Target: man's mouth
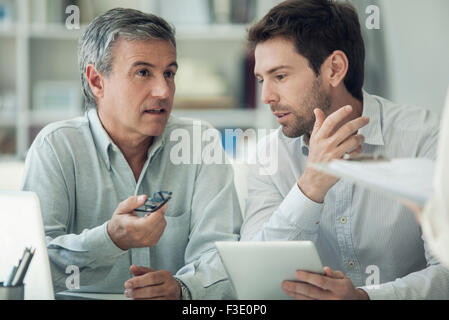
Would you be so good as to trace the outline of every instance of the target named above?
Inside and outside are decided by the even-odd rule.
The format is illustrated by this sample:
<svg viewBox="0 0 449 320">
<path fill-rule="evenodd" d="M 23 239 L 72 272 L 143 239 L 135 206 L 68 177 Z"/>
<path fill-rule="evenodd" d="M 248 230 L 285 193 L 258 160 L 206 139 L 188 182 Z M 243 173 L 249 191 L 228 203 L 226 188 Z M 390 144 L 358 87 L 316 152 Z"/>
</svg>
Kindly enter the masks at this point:
<svg viewBox="0 0 449 320">
<path fill-rule="evenodd" d="M 274 112 L 274 115 L 278 118 L 280 119 L 290 114 L 290 112 Z"/>
<path fill-rule="evenodd" d="M 161 108 L 160 109 L 156 109 L 146 110 L 143 112 L 150 114 L 161 114 L 166 112 L 166 110 Z"/>
</svg>

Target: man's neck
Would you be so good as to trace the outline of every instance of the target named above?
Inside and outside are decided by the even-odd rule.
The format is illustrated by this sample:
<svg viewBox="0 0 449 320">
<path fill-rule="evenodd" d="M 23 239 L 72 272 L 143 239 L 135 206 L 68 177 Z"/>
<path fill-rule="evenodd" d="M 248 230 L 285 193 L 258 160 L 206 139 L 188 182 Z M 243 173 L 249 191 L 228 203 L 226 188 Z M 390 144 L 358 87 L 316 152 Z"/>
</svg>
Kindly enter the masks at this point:
<svg viewBox="0 0 449 320">
<path fill-rule="evenodd" d="M 146 160 L 147 160 L 148 149 L 150 148 L 153 142 L 153 137 L 147 137 L 146 139 L 138 141 L 137 137 L 134 141 L 131 136 L 125 138 L 109 133 L 111 138 L 117 146 L 121 151 L 130 167 L 133 173 L 135 180 L 138 181 Z"/>
<path fill-rule="evenodd" d="M 144 136 L 140 134 L 129 132 L 108 121 L 107 117 L 103 117 L 99 111 L 98 113 L 100 120 L 105 130 L 109 136 L 122 153 L 132 170 L 137 181 L 147 157 L 147 153 L 153 142 L 154 137 Z"/>
<path fill-rule="evenodd" d="M 350 93 L 345 90 L 340 94 L 332 96 L 332 99 L 330 111 L 328 115 L 336 111 L 345 106 L 349 105 L 353 108 L 351 115 L 346 118 L 346 123 L 352 120 L 362 116 L 363 112 L 363 100 L 361 101 L 352 96 Z"/>
<path fill-rule="evenodd" d="M 122 139 L 119 137 L 115 137 L 110 134 L 111 138 L 123 154 L 126 160 L 130 163 L 145 162 L 147 155 L 148 150 L 151 146 L 153 141 L 153 137 L 149 137 L 139 142 L 133 141 L 132 138 Z"/>
</svg>

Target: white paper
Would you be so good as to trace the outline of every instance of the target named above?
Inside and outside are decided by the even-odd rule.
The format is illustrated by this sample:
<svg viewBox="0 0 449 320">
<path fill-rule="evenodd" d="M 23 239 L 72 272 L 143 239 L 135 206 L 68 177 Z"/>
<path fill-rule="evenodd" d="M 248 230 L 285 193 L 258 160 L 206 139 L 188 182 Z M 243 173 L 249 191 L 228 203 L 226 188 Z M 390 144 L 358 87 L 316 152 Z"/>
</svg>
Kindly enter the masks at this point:
<svg viewBox="0 0 449 320">
<path fill-rule="evenodd" d="M 435 164 L 433 160 L 422 158 L 399 158 L 386 161 L 382 160 L 374 161 L 355 161 L 335 160 L 328 163 L 316 163 L 311 165 L 314 168 L 377 192 L 381 192 L 387 196 L 399 199 L 405 199 L 421 206 L 423 206 L 431 196 L 433 191 L 433 186 L 432 182 Z"/>
</svg>

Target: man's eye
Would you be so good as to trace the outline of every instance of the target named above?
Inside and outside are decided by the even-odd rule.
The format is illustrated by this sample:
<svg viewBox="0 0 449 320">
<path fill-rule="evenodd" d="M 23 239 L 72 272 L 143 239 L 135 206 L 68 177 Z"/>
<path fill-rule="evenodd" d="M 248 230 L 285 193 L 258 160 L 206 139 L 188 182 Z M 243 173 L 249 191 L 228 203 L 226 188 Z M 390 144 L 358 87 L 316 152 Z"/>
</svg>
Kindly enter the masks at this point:
<svg viewBox="0 0 449 320">
<path fill-rule="evenodd" d="M 278 75 L 275 77 L 279 80 L 283 80 L 286 76 L 285 74 L 280 74 L 282 75 Z"/>
<path fill-rule="evenodd" d="M 149 71 L 145 69 L 143 70 L 138 71 L 138 72 L 137 74 L 142 77 L 148 77 L 149 75 Z"/>
<path fill-rule="evenodd" d="M 258 78 L 256 79 L 257 83 L 262 84 L 263 83 L 263 79 Z"/>
<path fill-rule="evenodd" d="M 173 78 L 175 75 L 175 73 L 171 71 L 166 71 L 164 74 L 165 77 L 168 78 Z"/>
</svg>

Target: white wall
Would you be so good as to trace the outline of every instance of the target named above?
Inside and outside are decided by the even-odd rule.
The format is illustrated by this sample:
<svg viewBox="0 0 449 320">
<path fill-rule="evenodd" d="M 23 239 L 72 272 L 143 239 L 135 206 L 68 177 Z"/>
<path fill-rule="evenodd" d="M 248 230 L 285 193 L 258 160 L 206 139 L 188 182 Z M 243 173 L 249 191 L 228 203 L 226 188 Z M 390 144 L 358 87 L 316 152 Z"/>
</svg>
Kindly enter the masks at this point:
<svg viewBox="0 0 449 320">
<path fill-rule="evenodd" d="M 381 11 L 381 28 L 383 28 L 386 44 L 388 74 L 390 89 L 390 99 L 396 102 L 420 106 L 440 112 L 443 107 L 447 90 L 449 85 L 449 0 L 379 0 Z"/>
</svg>

